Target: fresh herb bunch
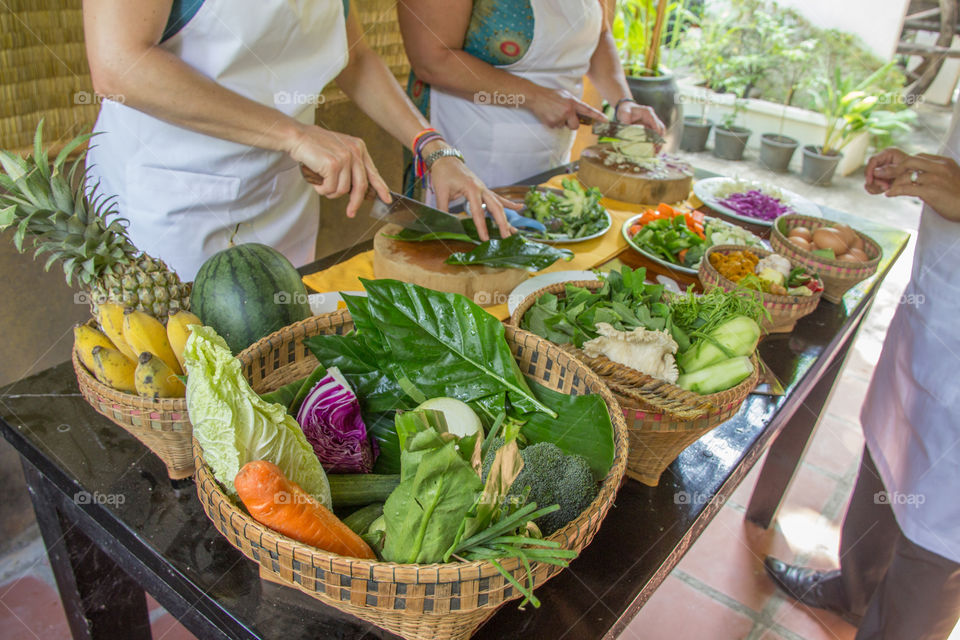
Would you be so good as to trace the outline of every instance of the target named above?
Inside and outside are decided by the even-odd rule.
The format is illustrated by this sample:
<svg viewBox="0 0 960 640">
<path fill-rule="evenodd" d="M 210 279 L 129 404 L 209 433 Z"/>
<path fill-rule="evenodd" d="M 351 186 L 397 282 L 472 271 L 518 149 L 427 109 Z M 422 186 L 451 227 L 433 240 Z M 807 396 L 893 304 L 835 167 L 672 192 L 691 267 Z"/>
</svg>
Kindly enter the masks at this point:
<svg viewBox="0 0 960 640">
<path fill-rule="evenodd" d="M 686 333 L 690 339 L 705 339 L 717 327 L 733 317 L 740 315 L 746 316 L 759 323 L 762 317 L 769 317 L 769 313 L 755 296 L 746 292 L 726 292 L 720 289 L 715 289 L 698 297 L 691 288 L 684 294 L 674 296 L 670 303 L 674 325 Z"/>
<path fill-rule="evenodd" d="M 549 293 L 540 297 L 525 314 L 520 327 L 558 344 L 572 343 L 580 349 L 584 342 L 597 337 L 596 324 L 600 322 L 608 323 L 617 330 L 626 331 L 641 327 L 651 330 L 667 330 L 676 336 L 670 308 L 663 300 L 664 286 L 645 283 L 646 270 L 642 268 L 634 270 L 624 266 L 621 271 L 612 271 L 606 275 L 603 286 L 595 292 L 568 283 L 563 298 Z"/>
<path fill-rule="evenodd" d="M 545 225 L 546 232 L 530 236 L 557 240 L 582 238 L 602 231 L 608 227 L 609 221 L 604 207 L 600 204 L 601 192 L 595 187 L 585 189 L 578 181 L 567 178 L 562 181 L 563 191 L 562 196 L 550 191 L 543 191 L 532 186 L 524 201 L 526 208 L 521 211 L 522 215 L 535 219 Z"/>
</svg>

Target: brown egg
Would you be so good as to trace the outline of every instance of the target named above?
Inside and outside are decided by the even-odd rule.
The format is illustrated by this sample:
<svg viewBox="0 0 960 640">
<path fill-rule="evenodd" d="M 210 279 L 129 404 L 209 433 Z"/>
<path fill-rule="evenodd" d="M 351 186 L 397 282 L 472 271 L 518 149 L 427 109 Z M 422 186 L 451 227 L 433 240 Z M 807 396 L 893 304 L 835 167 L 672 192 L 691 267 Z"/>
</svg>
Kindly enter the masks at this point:
<svg viewBox="0 0 960 640">
<path fill-rule="evenodd" d="M 854 241 L 858 238 L 858 234 L 849 226 L 842 224 L 837 224 L 834 228 L 840 235 L 848 247 L 853 245 Z"/>
<path fill-rule="evenodd" d="M 809 244 L 812 240 L 812 235 L 811 231 L 807 228 L 802 226 L 798 226 L 791 230 L 789 234 L 789 238 L 793 238 L 798 237 L 803 239 Z"/>
<path fill-rule="evenodd" d="M 825 227 L 816 230 L 813 235 L 813 242 L 817 249 L 829 249 L 833 251 L 835 255 L 841 255 L 847 253 L 848 247 L 846 243 L 837 230 L 831 228 Z"/>
<path fill-rule="evenodd" d="M 812 250 L 814 248 L 810 242 L 801 237 L 797 236 L 789 236 L 789 241 L 797 247 L 797 248 L 808 251 Z"/>
<path fill-rule="evenodd" d="M 841 255 L 838 255 L 835 259 L 842 262 L 859 262 L 859 260 L 855 257 L 849 253 L 845 253 Z"/>
<path fill-rule="evenodd" d="M 865 244 L 862 238 L 857 234 L 856 234 L 853 242 L 849 243 L 849 247 L 860 249 L 858 250 L 864 251 L 865 247 Z"/>
<path fill-rule="evenodd" d="M 851 245 L 847 255 L 849 255 L 861 262 L 867 262 L 869 259 L 868 255 L 861 249 Z"/>
</svg>

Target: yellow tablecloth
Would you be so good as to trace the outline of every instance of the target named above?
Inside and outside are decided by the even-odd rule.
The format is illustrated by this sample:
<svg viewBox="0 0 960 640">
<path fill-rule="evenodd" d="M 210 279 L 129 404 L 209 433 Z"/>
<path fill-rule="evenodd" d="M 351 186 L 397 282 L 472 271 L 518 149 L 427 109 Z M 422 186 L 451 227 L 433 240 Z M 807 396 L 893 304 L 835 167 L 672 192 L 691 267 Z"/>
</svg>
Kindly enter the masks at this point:
<svg viewBox="0 0 960 640">
<path fill-rule="evenodd" d="M 607 262 L 621 253 L 627 246 L 621 231 L 623 225 L 626 220 L 649 207 L 649 205 L 639 205 L 603 198 L 601 202 L 611 214 L 612 226 L 602 237 L 579 243 L 559 246 L 573 250 L 575 256 L 569 261 L 559 261 L 536 274 L 569 270 L 588 270 Z M 373 251 L 367 251 L 323 271 L 308 275 L 303 278 L 306 285 L 319 292 L 346 291 L 363 290 L 359 278 L 373 279 Z M 508 319 L 509 313 L 506 304 L 485 307 L 487 311 L 502 320 Z M 544 186 L 560 188 L 562 180 L 573 174 L 554 176 Z"/>
</svg>

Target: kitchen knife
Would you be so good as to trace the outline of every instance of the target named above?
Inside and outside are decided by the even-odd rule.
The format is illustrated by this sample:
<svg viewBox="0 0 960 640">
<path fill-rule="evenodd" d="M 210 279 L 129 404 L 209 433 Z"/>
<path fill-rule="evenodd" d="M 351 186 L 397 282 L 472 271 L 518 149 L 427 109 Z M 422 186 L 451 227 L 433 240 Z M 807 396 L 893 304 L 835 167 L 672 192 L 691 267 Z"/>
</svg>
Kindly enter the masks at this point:
<svg viewBox="0 0 960 640">
<path fill-rule="evenodd" d="M 581 124 L 590 125 L 594 134 L 603 137 L 614 137 L 619 138 L 625 130 L 643 130 L 647 141 L 657 145 L 661 145 L 665 143 L 665 139 L 655 131 L 642 125 L 626 124 L 614 121 L 604 121 L 593 118 L 589 116 L 578 114 L 578 118 Z"/>
</svg>

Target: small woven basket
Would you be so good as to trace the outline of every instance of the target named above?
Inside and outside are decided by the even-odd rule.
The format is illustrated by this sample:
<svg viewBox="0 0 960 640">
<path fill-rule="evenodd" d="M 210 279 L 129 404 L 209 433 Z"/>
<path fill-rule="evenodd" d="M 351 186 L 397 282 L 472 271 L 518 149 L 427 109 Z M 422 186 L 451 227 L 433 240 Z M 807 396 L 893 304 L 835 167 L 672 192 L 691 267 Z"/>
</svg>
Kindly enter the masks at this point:
<svg viewBox="0 0 960 640">
<path fill-rule="evenodd" d="M 834 227 L 838 224 L 828 220 L 797 214 L 790 214 L 778 218 L 772 226 L 770 240 L 773 251 L 809 269 L 820 277 L 824 285 L 823 298 L 834 303 L 839 303 L 845 292 L 861 281 L 873 275 L 877 270 L 882 254 L 882 250 L 879 244 L 861 232 L 856 232 L 863 241 L 865 252 L 870 260 L 860 263 L 833 260 L 816 256 L 810 251 L 801 249 L 787 239 L 792 228 L 803 226 L 813 232 L 822 227 Z"/>
<path fill-rule="evenodd" d="M 728 292 L 736 290 L 749 293 L 760 302 L 769 313 L 770 317 L 761 319 L 761 327 L 768 333 L 784 333 L 792 331 L 797 321 L 815 310 L 821 298 L 822 291 L 807 296 L 777 295 L 740 287 L 734 282 L 720 274 L 710 261 L 710 256 L 715 253 L 726 254 L 736 251 L 749 250 L 761 259 L 775 253 L 767 249 L 729 245 L 719 245 L 709 248 L 699 266 L 699 278 L 705 290 L 716 287 Z"/>
<path fill-rule="evenodd" d="M 710 395 L 697 394 L 602 357 L 590 357 L 570 344 L 561 347 L 589 366 L 613 392 L 626 419 L 629 441 L 626 475 L 649 486 L 657 486 L 662 473 L 680 454 L 683 450 L 710 430 L 733 417 L 758 381 L 758 363 L 754 356 L 754 373 L 736 387 Z M 568 284 L 596 291 L 604 285 L 600 281 L 577 281 L 551 285 L 532 293 L 520 303 L 511 316 L 510 324 L 519 327 L 524 315 L 539 297 L 547 293 L 563 297 Z"/>
<path fill-rule="evenodd" d="M 72 353 L 72 361 L 81 394 L 94 409 L 131 434 L 160 458 L 167 467 L 170 479 L 184 479 L 194 474 L 194 461 L 191 448 L 192 438 L 192 426 L 189 420 L 185 398 L 163 398 L 155 400 L 116 390 L 98 381 L 80 361 L 75 348 Z"/>
<path fill-rule="evenodd" d="M 224 494 L 195 443 L 198 495 L 205 511 L 220 533 L 246 556 L 260 564 L 261 576 L 296 588 L 325 603 L 408 639 L 436 639 L 467 638 L 502 605 L 521 596 L 490 562 L 474 562 L 418 565 L 387 563 L 338 556 L 292 540 L 257 523 Z M 613 396 L 593 372 L 558 347 L 530 333 L 506 327 L 506 338 L 522 371 L 548 387 L 568 393 L 599 393 L 608 404 L 614 429 L 615 460 L 593 503 L 576 519 L 548 538 L 578 552 L 590 543 L 613 502 L 624 473 L 627 449 L 626 426 Z M 344 334 L 354 327 L 348 312 L 344 310 L 306 319 L 266 337 L 238 355 L 254 391 L 263 392 L 305 375 L 317 365 L 316 359 L 302 343 L 305 337 L 321 334 Z M 532 562 L 533 579 L 537 587 L 560 572 L 560 566 Z M 521 563 L 506 559 L 501 565 L 523 584 L 528 579 Z"/>
</svg>

